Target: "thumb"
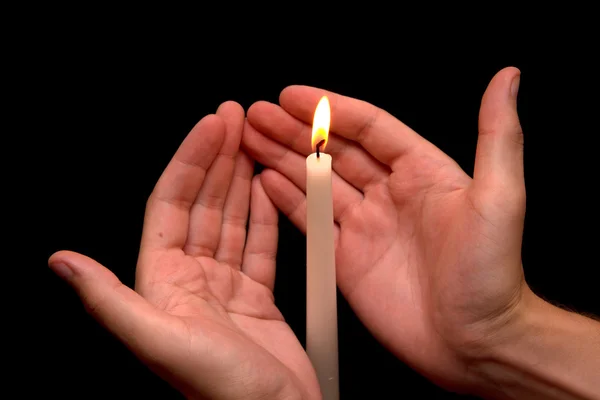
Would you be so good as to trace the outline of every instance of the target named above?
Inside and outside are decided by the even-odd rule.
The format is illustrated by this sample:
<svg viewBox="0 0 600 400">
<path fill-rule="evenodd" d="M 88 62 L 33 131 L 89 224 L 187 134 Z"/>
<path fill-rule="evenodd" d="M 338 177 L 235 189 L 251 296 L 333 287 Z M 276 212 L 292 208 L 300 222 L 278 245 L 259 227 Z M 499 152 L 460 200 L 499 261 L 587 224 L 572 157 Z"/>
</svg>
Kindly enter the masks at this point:
<svg viewBox="0 0 600 400">
<path fill-rule="evenodd" d="M 479 131 L 474 172 L 474 184 L 480 188 L 491 189 L 495 192 L 501 192 L 505 195 L 524 197 L 523 149 L 523 136 L 517 112 L 517 96 L 520 79 L 520 71 L 512 66 L 502 70 L 495 75 L 489 84 L 483 96 L 479 116 Z"/>
<path fill-rule="evenodd" d="M 153 359 L 160 358 L 159 351 L 165 344 L 158 338 L 168 336 L 159 334 L 169 325 L 165 320 L 169 316 L 160 312 L 138 294 L 126 286 L 109 270 L 89 257 L 77 253 L 66 251 L 60 251 L 51 256 L 48 263 L 53 271 L 72 286 L 78 294 L 88 312 L 101 324 L 110 331 L 130 349 L 142 359 Z"/>
</svg>

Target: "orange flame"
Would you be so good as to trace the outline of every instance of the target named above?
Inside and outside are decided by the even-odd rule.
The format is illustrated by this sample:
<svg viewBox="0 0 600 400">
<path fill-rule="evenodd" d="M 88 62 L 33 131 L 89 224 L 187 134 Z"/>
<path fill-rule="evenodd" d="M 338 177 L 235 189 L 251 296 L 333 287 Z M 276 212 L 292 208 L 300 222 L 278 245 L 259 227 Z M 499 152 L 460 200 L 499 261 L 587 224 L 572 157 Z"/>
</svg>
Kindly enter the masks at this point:
<svg viewBox="0 0 600 400">
<path fill-rule="evenodd" d="M 312 130 L 311 145 L 312 149 L 315 150 L 317 144 L 324 139 L 324 144 L 320 147 L 320 151 L 323 151 L 327 145 L 329 132 L 331 115 L 330 104 L 327 96 L 323 96 L 320 100 L 316 108 L 313 120 Z"/>
</svg>

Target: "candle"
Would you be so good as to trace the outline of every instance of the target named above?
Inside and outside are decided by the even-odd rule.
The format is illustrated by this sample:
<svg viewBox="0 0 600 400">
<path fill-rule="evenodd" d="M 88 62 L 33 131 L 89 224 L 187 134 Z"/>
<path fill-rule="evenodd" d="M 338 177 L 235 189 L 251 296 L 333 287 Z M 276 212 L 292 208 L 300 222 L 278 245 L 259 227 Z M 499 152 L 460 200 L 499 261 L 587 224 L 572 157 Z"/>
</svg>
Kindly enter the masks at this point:
<svg viewBox="0 0 600 400">
<path fill-rule="evenodd" d="M 307 353 L 316 371 L 324 400 L 339 400 L 338 357 L 337 317 L 333 205 L 332 194 L 332 156 L 323 152 L 327 143 L 330 120 L 330 107 L 328 99 L 325 95 L 319 102 L 314 115 L 311 144 L 315 152 L 309 155 L 306 160 L 307 180 L 306 184 L 307 206 L 307 318 L 306 345 Z"/>
</svg>

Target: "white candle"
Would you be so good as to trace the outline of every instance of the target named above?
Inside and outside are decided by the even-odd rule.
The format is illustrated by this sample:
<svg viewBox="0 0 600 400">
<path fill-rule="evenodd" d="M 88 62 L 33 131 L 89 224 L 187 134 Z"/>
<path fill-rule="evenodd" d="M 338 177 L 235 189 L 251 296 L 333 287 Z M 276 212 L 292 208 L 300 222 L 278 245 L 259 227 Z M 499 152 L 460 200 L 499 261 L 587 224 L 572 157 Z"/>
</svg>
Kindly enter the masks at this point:
<svg viewBox="0 0 600 400">
<path fill-rule="evenodd" d="M 317 151 L 306 158 L 307 180 L 306 190 L 307 198 L 307 320 L 306 343 L 307 353 L 316 371 L 324 400 L 339 400 L 338 349 L 336 288 L 333 206 L 332 191 L 332 156 L 321 151 L 326 145 L 330 121 L 330 107 L 327 97 L 323 97 L 316 108 L 313 124 L 312 146 Z"/>
</svg>

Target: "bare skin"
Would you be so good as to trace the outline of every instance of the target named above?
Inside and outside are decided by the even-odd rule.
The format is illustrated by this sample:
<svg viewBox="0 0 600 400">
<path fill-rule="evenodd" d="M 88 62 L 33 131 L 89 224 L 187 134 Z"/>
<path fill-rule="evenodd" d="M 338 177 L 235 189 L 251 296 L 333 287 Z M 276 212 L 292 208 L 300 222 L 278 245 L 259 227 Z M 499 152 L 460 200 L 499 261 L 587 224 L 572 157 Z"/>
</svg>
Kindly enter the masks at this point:
<svg viewBox="0 0 600 400">
<path fill-rule="evenodd" d="M 280 94 L 280 105 L 258 101 L 250 108 L 242 142 L 245 151 L 268 168 L 260 176 L 267 195 L 301 230 L 305 231 L 305 157 L 314 151 L 310 146 L 311 124 L 316 105 L 323 94 L 329 97 L 332 109 L 330 138 L 325 152 L 332 154 L 334 210 L 337 236 L 336 259 L 338 286 L 356 313 L 376 337 L 397 356 L 446 389 L 493 398 L 599 398 L 600 394 L 600 324 L 584 317 L 566 314 L 533 294 L 524 280 L 521 255 L 525 202 L 523 163 L 523 137 L 516 109 L 520 72 L 514 68 L 505 68 L 492 79 L 482 99 L 479 122 L 479 136 L 474 174 L 472 179 L 452 159 L 387 112 L 365 102 L 307 86 L 290 86 Z M 573 329 L 557 328 L 567 321 L 573 322 Z"/>
<path fill-rule="evenodd" d="M 320 399 L 320 392 L 313 368 L 301 345 L 275 305 L 272 292 L 274 283 L 277 242 L 277 210 L 266 195 L 259 179 L 252 180 L 254 162 L 239 149 L 244 121 L 244 111 L 237 103 L 227 102 L 220 106 L 216 114 L 207 116 L 196 125 L 182 144 L 161 177 L 148 201 L 137 269 L 135 291 L 123 285 L 113 273 L 90 258 L 68 251 L 56 252 L 49 260 L 50 267 L 73 286 L 92 315 L 131 349 L 142 361 L 190 399 Z M 246 236 L 248 213 L 250 217 L 249 232 Z"/>
<path fill-rule="evenodd" d="M 467 176 L 454 161 L 392 116 L 368 103 L 331 93 L 333 133 L 326 150 L 333 155 L 335 173 L 333 179 L 338 286 L 370 331 L 393 353 L 438 384 L 449 389 L 493 399 L 600 399 L 600 324 L 594 320 L 556 308 L 533 294 L 524 280 L 520 254 L 525 204 L 522 153 L 523 142 L 516 109 L 519 70 L 507 67 L 493 78 L 482 100 L 479 137 L 474 178 Z M 247 123 L 240 105 L 224 103 L 215 114 L 205 117 L 190 133 L 159 180 L 148 202 L 134 291 L 122 285 L 111 271 L 83 255 L 63 250 L 49 259 L 50 267 L 73 286 L 92 315 L 119 338 L 145 363 L 189 398 L 234 399 L 321 399 L 316 376 L 304 351 L 272 301 L 278 228 L 276 206 L 301 229 L 305 229 L 305 156 L 310 153 L 310 125 L 315 107 L 324 90 L 296 86 L 283 90 L 279 106 L 261 102 L 249 109 Z M 251 182 L 252 161 L 246 154 L 269 167 Z M 244 230 L 250 207 L 249 235 Z M 243 152 L 238 150 L 243 129 Z"/>
</svg>

